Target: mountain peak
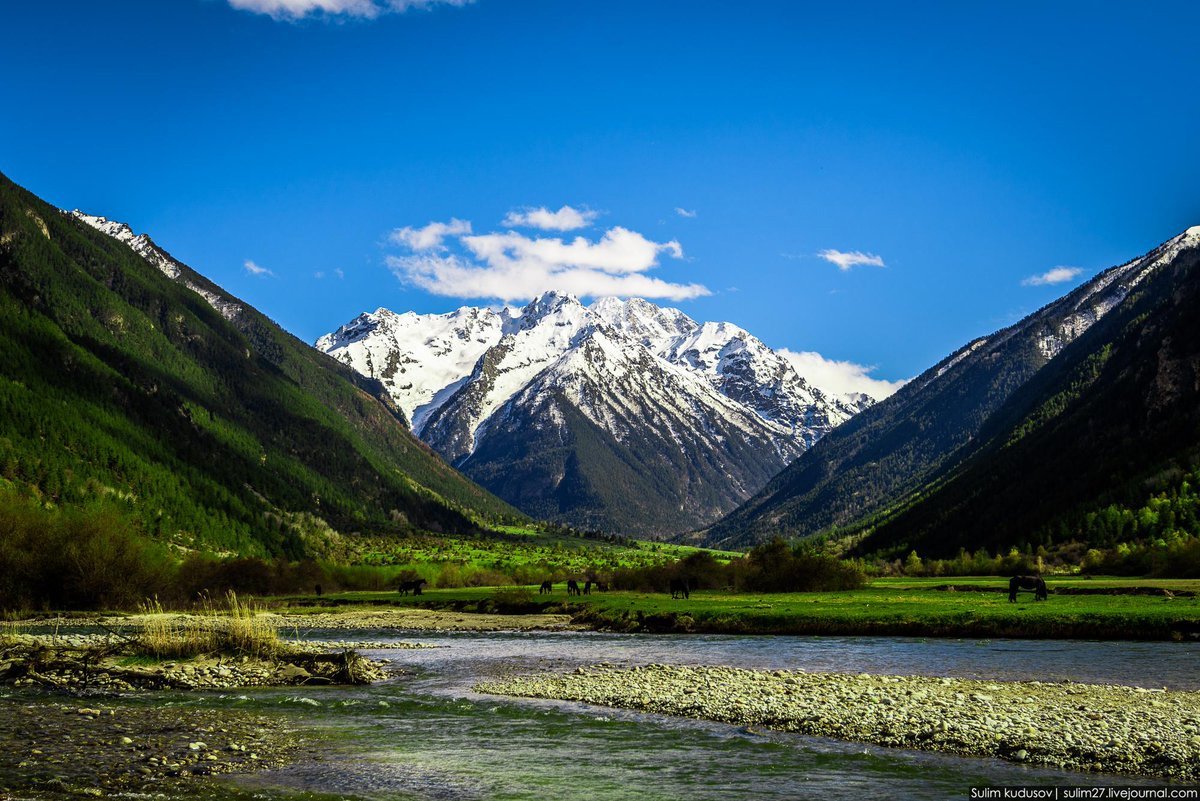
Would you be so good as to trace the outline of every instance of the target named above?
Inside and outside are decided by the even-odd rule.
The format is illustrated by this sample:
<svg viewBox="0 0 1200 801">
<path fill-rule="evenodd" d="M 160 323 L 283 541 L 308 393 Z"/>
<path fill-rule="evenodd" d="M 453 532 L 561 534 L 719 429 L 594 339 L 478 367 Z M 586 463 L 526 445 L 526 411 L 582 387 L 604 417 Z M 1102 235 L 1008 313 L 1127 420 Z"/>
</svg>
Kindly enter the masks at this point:
<svg viewBox="0 0 1200 801">
<path fill-rule="evenodd" d="M 350 325 L 318 341 L 317 347 L 372 378 L 378 379 L 413 422 L 413 431 L 459 468 L 527 511 L 581 525 L 650 534 L 703 526 L 744 498 L 825 433 L 851 416 L 854 408 L 814 391 L 782 356 L 733 323 L 697 323 L 681 311 L 637 298 L 600 297 L 585 308 L 573 294 L 550 290 L 518 310 L 462 309 L 443 315 L 399 315 L 402 323 L 360 333 Z M 610 469 L 614 486 L 641 487 L 624 501 L 612 502 L 607 491 L 582 486 Z"/>
</svg>

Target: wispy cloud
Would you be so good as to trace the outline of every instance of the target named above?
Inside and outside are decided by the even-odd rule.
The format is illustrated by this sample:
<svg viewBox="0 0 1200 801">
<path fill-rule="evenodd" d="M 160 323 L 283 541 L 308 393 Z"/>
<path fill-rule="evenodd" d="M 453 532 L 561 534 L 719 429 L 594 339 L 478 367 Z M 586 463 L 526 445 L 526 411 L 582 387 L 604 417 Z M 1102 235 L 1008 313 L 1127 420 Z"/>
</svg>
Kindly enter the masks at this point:
<svg viewBox="0 0 1200 801">
<path fill-rule="evenodd" d="M 230 6 L 236 9 L 267 15 L 278 20 L 299 20 L 311 16 L 331 18 L 346 17 L 350 18 L 371 19 L 390 13 L 403 13 L 410 10 L 428 10 L 440 5 L 459 7 L 470 4 L 474 0 L 228 0 Z"/>
<path fill-rule="evenodd" d="M 693 218 L 697 217 L 697 210 L 690 210 L 680 207 L 675 207 L 674 211 L 679 216 L 685 218 Z"/>
<path fill-rule="evenodd" d="M 577 209 L 565 204 L 558 211 L 551 211 L 545 207 L 529 208 L 510 211 L 501 223 L 507 227 L 529 227 L 543 230 L 566 231 L 579 229 L 589 226 L 599 213 L 588 209 Z"/>
<path fill-rule="evenodd" d="M 244 261 L 244 269 L 250 274 L 257 277 L 273 277 L 274 274 L 271 270 L 259 265 L 252 260 L 248 259 Z"/>
<path fill-rule="evenodd" d="M 389 236 L 389 240 L 394 244 L 406 246 L 413 250 L 420 251 L 444 248 L 444 241 L 447 236 L 459 236 L 471 233 L 471 222 L 452 218 L 448 223 L 438 222 L 432 222 L 420 228 L 406 227 L 393 230 Z"/>
<path fill-rule="evenodd" d="M 1026 278 L 1021 281 L 1021 285 L 1026 286 L 1054 285 L 1069 282 L 1075 279 L 1083 270 L 1077 267 L 1057 266 L 1044 273 Z"/>
<path fill-rule="evenodd" d="M 867 395 L 876 400 L 882 400 L 897 391 L 906 381 L 891 381 L 874 378 L 870 374 L 877 368 L 852 362 L 827 359 L 816 352 L 796 352 L 780 348 L 779 353 L 789 361 L 797 372 L 811 384 L 826 393 L 837 396 L 844 396 L 859 393 Z"/>
<path fill-rule="evenodd" d="M 620 226 L 609 228 L 597 240 L 579 236 L 569 240 L 545 236 L 530 236 L 512 231 L 471 235 L 469 222 L 455 220 L 448 224 L 433 223 L 422 229 L 397 229 L 408 234 L 390 239 L 410 252 L 386 257 L 388 266 L 403 282 L 438 295 L 463 298 L 491 298 L 506 302 L 532 298 L 550 289 L 591 297 L 610 295 L 682 300 L 712 294 L 701 284 L 677 284 L 645 274 L 659 266 L 662 255 L 681 260 L 684 252 L 679 241 L 655 242 L 636 232 Z M 438 238 L 421 234 L 432 227 Z M 454 248 L 447 247 L 452 237 Z"/>
<path fill-rule="evenodd" d="M 856 266 L 869 266 L 886 267 L 884 260 L 878 255 L 856 251 L 845 252 L 834 249 L 826 249 L 817 253 L 817 256 L 835 265 L 842 271 L 847 271 Z"/>
</svg>

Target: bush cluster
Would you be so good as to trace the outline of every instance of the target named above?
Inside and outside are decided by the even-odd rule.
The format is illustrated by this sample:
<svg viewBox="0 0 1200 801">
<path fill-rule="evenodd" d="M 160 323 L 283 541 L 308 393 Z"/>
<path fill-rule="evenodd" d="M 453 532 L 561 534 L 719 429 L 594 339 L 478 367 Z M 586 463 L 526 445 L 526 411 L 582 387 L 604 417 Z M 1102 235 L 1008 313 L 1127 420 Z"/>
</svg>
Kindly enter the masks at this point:
<svg viewBox="0 0 1200 801">
<path fill-rule="evenodd" d="M 666 592 L 672 580 L 685 579 L 691 589 L 725 589 L 750 592 L 806 592 L 847 590 L 862 587 L 867 579 L 858 565 L 815 550 L 803 544 L 793 546 L 780 539 L 754 547 L 745 557 L 722 564 L 708 552 L 697 552 L 673 563 L 634 569 L 617 570 L 612 575 L 613 588 L 646 592 Z"/>
</svg>

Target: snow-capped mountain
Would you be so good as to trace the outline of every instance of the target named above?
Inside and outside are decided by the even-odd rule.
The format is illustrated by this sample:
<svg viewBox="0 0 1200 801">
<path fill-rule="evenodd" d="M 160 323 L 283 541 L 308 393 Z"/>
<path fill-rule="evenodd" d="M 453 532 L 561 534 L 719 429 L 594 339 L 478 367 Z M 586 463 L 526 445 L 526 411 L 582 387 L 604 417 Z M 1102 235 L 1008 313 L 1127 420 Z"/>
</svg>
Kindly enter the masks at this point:
<svg viewBox="0 0 1200 801">
<path fill-rule="evenodd" d="M 77 209 L 64 213 L 127 245 L 168 277 L 182 284 L 203 297 L 223 316 L 231 321 L 238 317 L 243 310 L 240 304 L 226 298 L 215 290 L 215 285 L 203 285 L 189 277 L 190 270 L 156 245 L 147 234 L 135 234 L 129 225 L 100 216 L 90 215 Z"/>
<path fill-rule="evenodd" d="M 649 534 L 674 532 L 710 521 L 759 489 L 777 471 L 858 410 L 856 406 L 823 393 L 800 376 L 790 362 L 743 329 L 728 323 L 699 323 L 678 310 L 659 307 L 644 300 L 605 298 L 586 306 L 573 296 L 550 292 L 521 309 L 464 308 L 443 315 L 396 314 L 385 309 L 363 315 L 316 342 L 317 347 L 368 376 L 380 380 L 411 421 L 415 432 L 468 475 L 528 512 L 585 526 Z"/>
</svg>

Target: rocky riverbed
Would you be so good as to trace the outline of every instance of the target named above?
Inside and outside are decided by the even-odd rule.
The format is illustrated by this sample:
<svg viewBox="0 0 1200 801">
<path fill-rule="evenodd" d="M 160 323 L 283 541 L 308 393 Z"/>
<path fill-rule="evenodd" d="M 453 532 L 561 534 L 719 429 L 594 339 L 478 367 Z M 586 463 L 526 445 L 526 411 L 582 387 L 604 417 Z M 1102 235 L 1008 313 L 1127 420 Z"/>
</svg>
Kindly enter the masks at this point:
<svg viewBox="0 0 1200 801">
<path fill-rule="evenodd" d="M 269 616 L 272 623 L 283 633 L 293 630 L 324 629 L 346 630 L 365 629 L 390 629 L 424 631 L 525 631 L 540 630 L 555 631 L 586 628 L 572 625 L 572 615 L 560 614 L 493 614 L 458 612 L 418 608 L 355 610 L 334 612 L 283 614 L 273 613 Z"/>
<path fill-rule="evenodd" d="M 145 689 L 199 689 L 214 690 L 255 687 L 304 685 L 363 684 L 381 680 L 388 675 L 386 662 L 361 657 L 350 642 L 305 642 L 286 645 L 271 656 L 208 654 L 181 660 L 153 660 L 140 655 L 128 647 L 131 640 L 110 634 L 24 635 L 9 638 L 0 649 L 0 684 L 16 687 L 38 687 L 73 693 L 111 693 Z M 429 647 L 410 643 L 390 644 L 394 647 Z"/>
<path fill-rule="evenodd" d="M 123 792 L 172 792 L 202 777 L 230 773 L 243 773 L 286 764 L 301 757 L 313 747 L 305 735 L 282 717 L 234 710 L 211 711 L 168 706 L 148 706 L 119 701 L 18 694 L 0 698 L 0 799 L 15 794 L 61 795 L 105 797 Z"/>
<path fill-rule="evenodd" d="M 752 670 L 724 667 L 690 667 L 657 665 L 629 668 L 600 664 L 561 675 L 520 676 L 480 683 L 474 688 L 481 693 L 564 700 L 720 721 L 890 746 L 986 757 L 1085 771 L 1107 772 L 1195 781 L 1200 777 L 1200 693 L 1117 686 L 1037 682 L 998 682 L 945 678 Z"/>
</svg>

